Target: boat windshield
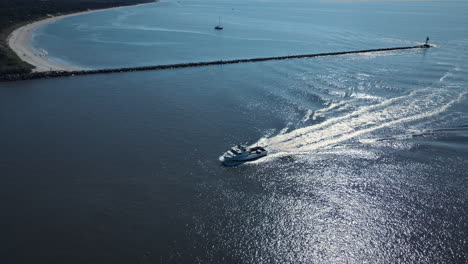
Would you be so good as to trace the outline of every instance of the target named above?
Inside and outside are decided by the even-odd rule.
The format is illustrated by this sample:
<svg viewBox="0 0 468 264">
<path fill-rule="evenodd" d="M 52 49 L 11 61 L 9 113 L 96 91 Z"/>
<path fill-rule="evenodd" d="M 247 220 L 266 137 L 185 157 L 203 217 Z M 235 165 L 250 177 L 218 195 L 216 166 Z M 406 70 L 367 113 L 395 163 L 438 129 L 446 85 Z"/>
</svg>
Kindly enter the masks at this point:
<svg viewBox="0 0 468 264">
<path fill-rule="evenodd" d="M 234 154 L 239 154 L 238 150 L 234 148 L 230 148 L 232 149 L 230 151 Z"/>
<path fill-rule="evenodd" d="M 244 147 L 240 145 L 238 145 L 233 147 L 229 150 L 235 155 L 239 155 L 243 153 L 247 152 L 247 149 Z"/>
</svg>

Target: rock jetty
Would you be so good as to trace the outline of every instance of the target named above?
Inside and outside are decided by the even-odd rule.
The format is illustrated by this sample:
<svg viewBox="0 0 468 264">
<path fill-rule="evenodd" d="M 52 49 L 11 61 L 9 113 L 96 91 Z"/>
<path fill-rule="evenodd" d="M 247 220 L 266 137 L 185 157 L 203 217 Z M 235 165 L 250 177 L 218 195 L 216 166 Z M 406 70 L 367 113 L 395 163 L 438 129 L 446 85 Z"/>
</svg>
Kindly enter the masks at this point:
<svg viewBox="0 0 468 264">
<path fill-rule="evenodd" d="M 432 47 L 428 44 L 405 47 L 400 47 L 376 49 L 349 51 L 324 53 L 312 54 L 297 55 L 274 57 L 255 58 L 249 59 L 224 60 L 205 62 L 200 62 L 184 63 L 164 65 L 147 66 L 109 69 L 88 70 L 76 71 L 59 71 L 37 72 L 27 73 L 7 74 L 0 76 L 0 81 L 16 81 L 25 80 L 42 79 L 73 76 L 78 75 L 104 74 L 126 72 L 128 72 L 158 70 L 183 68 L 208 66 L 213 65 L 234 64 L 241 63 L 267 61 L 316 57 L 327 56 L 332 56 L 361 53 L 380 52 L 399 50 L 428 48 Z"/>
</svg>

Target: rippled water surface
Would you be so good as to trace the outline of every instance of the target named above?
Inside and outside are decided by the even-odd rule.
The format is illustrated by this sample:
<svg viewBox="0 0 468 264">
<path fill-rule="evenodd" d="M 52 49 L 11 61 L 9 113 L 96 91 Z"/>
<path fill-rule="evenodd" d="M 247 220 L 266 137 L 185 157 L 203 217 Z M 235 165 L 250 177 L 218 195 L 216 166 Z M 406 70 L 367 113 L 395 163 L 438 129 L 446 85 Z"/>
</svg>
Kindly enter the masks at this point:
<svg viewBox="0 0 468 264">
<path fill-rule="evenodd" d="M 113 67 L 267 56 L 413 45 L 429 36 L 436 47 L 426 50 L 412 50 L 145 72 L 73 77 L 0 84 L 0 206 L 2 213 L 0 220 L 2 263 L 400 263 L 465 263 L 468 258 L 468 86 L 467 52 L 468 36 L 467 3 L 454 1 L 428 2 L 256 2 L 164 1 L 156 4 L 95 13 L 66 19 L 39 29 L 33 41 L 34 47 L 45 49 L 53 59 L 86 68 Z M 217 158 L 231 146 L 242 142 L 266 146 L 270 154 L 263 159 L 237 167 L 222 167 Z M 221 33 L 212 30 L 220 15 L 225 28 Z"/>
</svg>

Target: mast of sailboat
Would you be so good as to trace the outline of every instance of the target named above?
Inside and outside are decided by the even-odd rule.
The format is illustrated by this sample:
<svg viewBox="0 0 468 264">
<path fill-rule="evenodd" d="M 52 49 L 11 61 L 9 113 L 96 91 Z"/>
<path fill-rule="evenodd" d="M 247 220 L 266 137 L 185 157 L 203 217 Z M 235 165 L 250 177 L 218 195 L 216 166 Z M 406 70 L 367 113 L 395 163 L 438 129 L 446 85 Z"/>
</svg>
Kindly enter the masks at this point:
<svg viewBox="0 0 468 264">
<path fill-rule="evenodd" d="M 221 25 L 221 18 L 219 15 L 218 20 L 218 25 L 216 26 L 215 27 L 216 30 L 222 30 L 223 28 Z"/>
</svg>

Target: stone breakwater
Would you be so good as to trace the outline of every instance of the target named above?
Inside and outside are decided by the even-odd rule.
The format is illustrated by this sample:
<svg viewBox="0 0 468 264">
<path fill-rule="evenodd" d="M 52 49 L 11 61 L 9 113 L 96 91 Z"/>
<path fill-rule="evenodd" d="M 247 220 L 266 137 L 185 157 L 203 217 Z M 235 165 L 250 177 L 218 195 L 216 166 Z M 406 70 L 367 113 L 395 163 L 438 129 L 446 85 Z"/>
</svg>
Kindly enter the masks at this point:
<svg viewBox="0 0 468 264">
<path fill-rule="evenodd" d="M 351 51 L 336 52 L 312 54 L 296 55 L 288 56 L 272 57 L 245 59 L 229 60 L 225 60 L 206 62 L 181 63 L 177 64 L 161 65 L 137 67 L 133 67 L 109 69 L 90 70 L 72 71 L 57 71 L 37 72 L 18 74 L 8 74 L 0 76 L 0 81 L 13 81 L 26 80 L 41 79 L 72 76 L 79 75 L 104 74 L 124 72 L 147 71 L 154 70 L 175 69 L 179 68 L 196 67 L 215 65 L 231 64 L 277 60 L 305 58 L 328 56 L 332 56 L 361 53 L 380 52 L 399 50 L 426 48 L 432 47 L 428 44 L 415 46 L 375 49 Z"/>
</svg>

